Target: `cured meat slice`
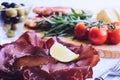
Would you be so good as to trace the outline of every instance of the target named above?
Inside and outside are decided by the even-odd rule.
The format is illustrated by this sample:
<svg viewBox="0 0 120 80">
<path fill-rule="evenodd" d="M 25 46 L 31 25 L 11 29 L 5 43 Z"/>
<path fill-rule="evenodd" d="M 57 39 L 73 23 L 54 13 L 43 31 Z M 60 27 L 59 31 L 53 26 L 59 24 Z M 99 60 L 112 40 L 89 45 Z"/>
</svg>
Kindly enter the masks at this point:
<svg viewBox="0 0 120 80">
<path fill-rule="evenodd" d="M 47 41 L 40 38 L 34 33 L 32 32 L 25 32 L 21 37 L 14 42 L 5 44 L 0 46 L 0 79 L 7 80 L 32 80 L 30 79 L 37 80 L 42 80 L 40 79 L 47 80 L 84 80 L 87 78 L 92 77 L 92 67 L 96 65 L 98 63 L 99 59 L 99 53 L 90 45 L 85 46 L 81 45 L 80 46 L 76 46 L 73 44 L 68 43 L 64 42 L 60 39 L 58 37 L 54 37 L 47 40 Z M 50 53 L 49 51 L 54 42 L 58 42 L 65 46 L 76 54 L 80 54 L 80 57 L 73 61 L 69 62 L 62 62 L 55 60 L 52 56 L 51 58 Z M 12 77 L 15 76 L 17 77 Z M 42 74 L 44 75 L 41 75 Z"/>
<path fill-rule="evenodd" d="M 99 60 L 99 52 L 98 52 L 90 45 L 85 46 L 81 45 L 80 46 L 76 46 L 72 44 L 66 43 L 61 40 L 57 37 L 53 37 L 53 38 L 48 39 L 45 44 L 44 46 L 49 49 L 50 49 L 50 48 L 53 44 L 55 41 L 56 41 L 66 46 L 67 48 L 68 46 L 68 50 L 69 49 L 75 53 L 78 54 L 80 54 L 80 56 L 78 60 L 76 60 L 76 62 L 78 65 L 79 66 L 85 66 L 90 65 L 91 66 L 95 66 Z"/>
<path fill-rule="evenodd" d="M 22 69 L 22 68 L 27 67 L 32 67 L 37 66 L 42 67 L 42 66 L 52 62 L 53 63 L 55 63 L 57 61 L 52 58 L 48 56 L 24 56 L 22 57 L 21 57 L 15 60 L 14 65 L 13 63 L 14 68 L 19 69 L 23 70 Z"/>
<path fill-rule="evenodd" d="M 52 75 L 53 76 L 55 80 L 85 80 L 87 78 L 93 77 L 92 76 L 93 73 L 91 67 L 87 67 L 89 66 L 85 67 L 79 67 L 75 68 L 77 67 L 65 69 L 58 71 L 53 72 Z"/>
<path fill-rule="evenodd" d="M 18 59 L 25 56 L 32 56 L 32 55 L 36 56 L 34 55 L 39 56 L 44 56 L 44 54 L 39 47 L 35 47 L 31 45 L 22 43 L 20 42 L 14 42 L 10 43 L 2 45 L 2 48 L 0 50 L 0 76 L 1 80 L 3 77 L 3 80 L 24 80 L 20 78 L 22 78 L 21 71 L 17 71 L 15 67 L 14 66 L 14 62 Z M 14 77 L 15 76 L 17 77 Z"/>
<path fill-rule="evenodd" d="M 0 71 L 0 80 L 24 80 L 22 75 L 20 71 L 8 72 L 7 73 L 1 70 Z"/>
<path fill-rule="evenodd" d="M 49 55 L 49 51 L 51 46 L 52 46 L 55 41 L 56 41 L 62 44 L 67 47 L 71 50 L 77 54 L 80 54 L 79 60 L 76 62 L 78 65 L 79 66 L 85 66 L 90 65 L 91 66 L 95 66 L 99 60 L 99 52 L 97 52 L 91 45 L 83 46 L 84 45 L 77 46 L 73 45 L 75 44 L 70 44 L 62 41 L 62 40 L 57 37 L 53 37 L 49 39 L 46 41 L 43 40 L 36 36 L 37 35 L 33 32 L 25 32 L 17 41 L 17 42 L 21 42 L 35 46 L 37 46 L 41 48 L 42 48 L 46 55 Z M 34 39 L 32 38 L 35 37 Z M 27 34 L 27 38 L 26 36 Z"/>
<path fill-rule="evenodd" d="M 90 78 L 92 75 L 93 74 L 92 69 L 93 68 L 89 67 L 85 66 L 87 67 L 78 67 L 61 70 L 56 71 L 50 74 L 47 72 L 43 70 L 42 70 L 38 67 L 34 67 L 25 69 L 23 72 L 24 80 L 85 80 L 86 78 Z"/>
<path fill-rule="evenodd" d="M 21 57 L 26 55 L 30 55 L 34 53 L 35 52 L 35 48 L 32 48 L 34 47 L 30 45 L 26 45 L 19 43 L 14 42 L 12 43 L 3 45 L 1 49 L 0 50 L 0 69 L 4 71 L 7 71 L 6 67 L 10 66 L 9 67 L 13 64 L 13 63 L 16 58 Z"/>
<path fill-rule="evenodd" d="M 34 13 L 44 16 L 48 16 L 54 13 L 57 14 L 60 12 L 60 13 L 65 14 L 71 11 L 72 10 L 68 7 L 35 7 L 33 10 Z"/>
<path fill-rule="evenodd" d="M 45 42 L 45 41 L 40 38 L 33 32 L 28 31 L 26 32 L 18 38 L 15 42 L 22 42 L 26 44 L 29 44 L 35 46 L 42 47 Z"/>
<path fill-rule="evenodd" d="M 54 80 L 51 75 L 47 72 L 43 70 L 42 71 L 40 67 L 29 67 L 25 69 L 24 68 L 23 74 L 24 80 Z"/>
</svg>

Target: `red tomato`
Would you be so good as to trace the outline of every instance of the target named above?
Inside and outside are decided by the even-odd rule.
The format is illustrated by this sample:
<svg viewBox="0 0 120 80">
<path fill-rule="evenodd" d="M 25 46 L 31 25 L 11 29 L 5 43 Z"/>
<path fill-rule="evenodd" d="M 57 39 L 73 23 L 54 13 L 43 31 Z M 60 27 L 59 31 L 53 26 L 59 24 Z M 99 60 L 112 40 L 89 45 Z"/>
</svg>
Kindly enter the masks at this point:
<svg viewBox="0 0 120 80">
<path fill-rule="evenodd" d="M 74 29 L 74 33 L 76 38 L 81 39 L 87 39 L 88 37 L 89 28 L 86 27 L 84 23 L 80 23 L 76 24 L 76 25 Z"/>
<path fill-rule="evenodd" d="M 120 28 L 116 27 L 118 28 L 116 28 L 113 30 L 109 30 L 108 35 L 109 35 L 108 38 L 111 43 L 116 44 L 120 43 Z"/>
<path fill-rule="evenodd" d="M 108 35 L 108 34 L 107 30 L 103 28 L 93 27 L 89 30 L 89 40 L 94 44 L 99 45 L 105 43 L 107 39 Z"/>
</svg>

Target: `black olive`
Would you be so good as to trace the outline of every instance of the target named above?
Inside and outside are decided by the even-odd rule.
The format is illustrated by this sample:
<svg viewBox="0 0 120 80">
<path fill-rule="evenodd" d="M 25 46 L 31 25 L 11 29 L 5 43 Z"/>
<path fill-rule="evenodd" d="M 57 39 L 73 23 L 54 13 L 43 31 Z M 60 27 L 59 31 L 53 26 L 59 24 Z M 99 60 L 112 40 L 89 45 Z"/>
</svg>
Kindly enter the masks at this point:
<svg viewBox="0 0 120 80">
<path fill-rule="evenodd" d="M 0 5 L 6 6 L 4 7 L 9 8 L 10 6 L 11 5 L 7 2 L 4 2 Z"/>
<path fill-rule="evenodd" d="M 12 17 L 11 20 L 12 24 L 13 22 L 14 24 L 19 22 L 20 18 L 19 16 L 15 16 L 17 17 Z"/>
<path fill-rule="evenodd" d="M 2 20 L 6 23 L 10 23 L 11 19 L 11 18 L 7 16 L 5 11 L 1 11 L 1 16 Z"/>
<path fill-rule="evenodd" d="M 10 6 L 10 7 L 15 8 L 16 4 L 15 3 L 11 3 Z"/>
<path fill-rule="evenodd" d="M 11 22 L 11 18 L 6 16 L 3 21 L 4 21 L 4 23 L 10 24 Z"/>
<path fill-rule="evenodd" d="M 4 23 L 10 24 L 11 22 L 11 17 L 10 17 L 6 15 L 6 11 L 1 11 L 1 17 Z"/>
<path fill-rule="evenodd" d="M 1 11 L 1 16 L 4 21 L 4 17 L 5 19 L 7 15 L 6 15 L 5 11 Z"/>
<path fill-rule="evenodd" d="M 20 5 L 24 6 L 26 5 L 22 3 Z"/>
</svg>

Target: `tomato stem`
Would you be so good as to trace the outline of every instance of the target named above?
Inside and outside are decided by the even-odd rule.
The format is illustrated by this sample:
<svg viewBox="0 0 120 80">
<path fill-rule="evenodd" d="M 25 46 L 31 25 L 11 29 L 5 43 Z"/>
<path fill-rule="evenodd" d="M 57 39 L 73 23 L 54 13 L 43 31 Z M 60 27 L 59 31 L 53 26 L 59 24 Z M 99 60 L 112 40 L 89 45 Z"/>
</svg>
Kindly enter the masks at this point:
<svg viewBox="0 0 120 80">
<path fill-rule="evenodd" d="M 115 26 L 114 25 L 110 23 L 109 25 L 111 30 L 114 30 L 115 28 Z"/>
</svg>

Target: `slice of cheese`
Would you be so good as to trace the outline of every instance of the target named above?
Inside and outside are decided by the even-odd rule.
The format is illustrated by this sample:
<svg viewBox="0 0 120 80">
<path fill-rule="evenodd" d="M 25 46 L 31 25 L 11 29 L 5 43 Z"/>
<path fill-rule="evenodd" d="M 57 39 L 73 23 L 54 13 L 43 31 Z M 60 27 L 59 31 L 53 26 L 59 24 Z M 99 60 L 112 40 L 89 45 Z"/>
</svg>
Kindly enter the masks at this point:
<svg viewBox="0 0 120 80">
<path fill-rule="evenodd" d="M 99 12 L 98 13 L 96 19 L 99 20 L 104 21 L 108 23 L 110 23 L 114 21 L 119 21 L 118 15 L 119 16 L 118 12 L 114 9 L 104 9 Z"/>
</svg>

